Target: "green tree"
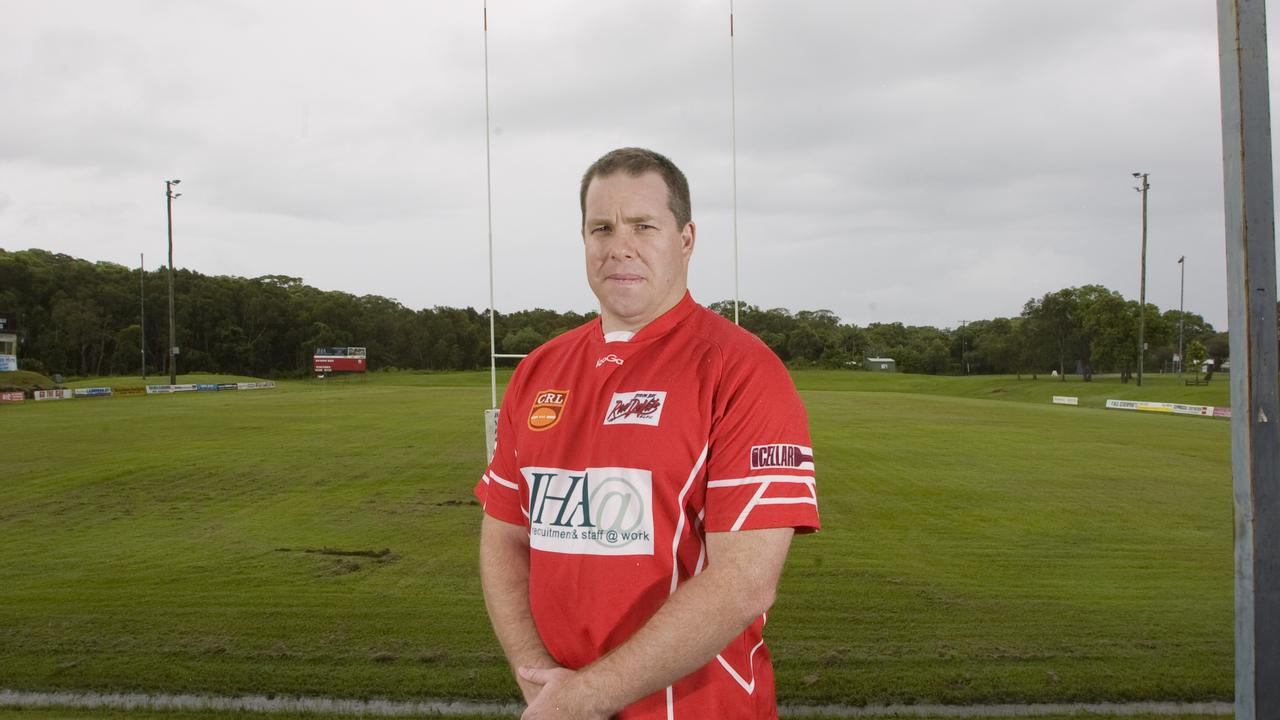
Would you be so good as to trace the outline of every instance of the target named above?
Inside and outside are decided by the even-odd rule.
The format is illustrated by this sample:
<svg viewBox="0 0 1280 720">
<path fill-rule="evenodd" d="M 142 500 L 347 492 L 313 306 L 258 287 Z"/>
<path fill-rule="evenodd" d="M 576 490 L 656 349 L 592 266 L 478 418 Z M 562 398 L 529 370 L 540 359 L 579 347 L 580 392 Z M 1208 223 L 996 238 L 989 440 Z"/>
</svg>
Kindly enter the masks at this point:
<svg viewBox="0 0 1280 720">
<path fill-rule="evenodd" d="M 1197 380 L 1199 379 L 1201 371 L 1205 363 L 1209 356 L 1208 349 L 1197 339 L 1191 341 L 1187 348 L 1186 354 L 1189 366 L 1193 371 Z"/>
</svg>

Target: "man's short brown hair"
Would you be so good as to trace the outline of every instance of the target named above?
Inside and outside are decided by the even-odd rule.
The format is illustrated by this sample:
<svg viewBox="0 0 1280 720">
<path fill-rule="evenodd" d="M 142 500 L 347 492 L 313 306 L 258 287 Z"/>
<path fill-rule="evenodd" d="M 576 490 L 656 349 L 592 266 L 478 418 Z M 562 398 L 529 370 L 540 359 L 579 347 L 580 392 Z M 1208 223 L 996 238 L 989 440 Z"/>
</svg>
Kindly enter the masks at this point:
<svg viewBox="0 0 1280 720">
<path fill-rule="evenodd" d="M 612 150 L 594 162 L 583 175 L 580 190 L 580 206 L 583 224 L 585 224 L 585 201 L 589 185 L 594 178 L 607 176 L 623 171 L 634 178 L 649 172 L 656 172 L 663 180 L 668 190 L 668 207 L 675 217 L 679 230 L 691 221 L 691 203 L 687 179 L 680 169 L 668 158 L 654 151 L 642 148 L 630 147 Z"/>
</svg>

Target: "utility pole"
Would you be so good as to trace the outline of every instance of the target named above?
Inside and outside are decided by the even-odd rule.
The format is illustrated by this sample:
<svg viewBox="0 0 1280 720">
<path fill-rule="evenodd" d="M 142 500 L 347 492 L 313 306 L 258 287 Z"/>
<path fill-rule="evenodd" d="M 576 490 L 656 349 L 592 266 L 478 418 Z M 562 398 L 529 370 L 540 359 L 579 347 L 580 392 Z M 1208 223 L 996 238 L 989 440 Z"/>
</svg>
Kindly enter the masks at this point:
<svg viewBox="0 0 1280 720">
<path fill-rule="evenodd" d="M 140 322 L 141 338 L 140 342 L 142 378 L 145 382 L 147 378 L 146 359 L 145 322 L 145 255 L 140 253 Z"/>
<path fill-rule="evenodd" d="M 1139 309 L 1139 330 L 1137 376 L 1137 387 L 1142 386 L 1146 344 L 1145 339 L 1145 301 L 1146 279 L 1147 235 L 1147 202 L 1149 185 L 1147 173 L 1134 172 L 1132 177 L 1140 179 L 1142 184 L 1134 189 L 1140 192 L 1142 196 L 1142 230 L 1141 253 L 1141 271 Z"/>
<path fill-rule="evenodd" d="M 176 340 L 174 289 L 173 247 L 172 212 L 172 200 L 181 196 L 181 193 L 173 193 L 172 187 L 180 183 L 180 180 L 166 180 L 167 215 L 168 223 L 168 288 L 169 344 L 167 352 L 170 381 L 170 385 L 176 385 L 176 356 L 178 352 Z"/>
<path fill-rule="evenodd" d="M 1235 720 L 1273 720 L 1280 717 L 1280 557 L 1280 405 L 1277 401 L 1276 257 L 1272 141 L 1265 3 L 1260 0 L 1217 0 L 1218 17 L 1229 335 L 1232 366 L 1230 374 L 1235 558 L 1234 569 Z"/>
<path fill-rule="evenodd" d="M 962 345 L 962 349 L 961 362 L 964 374 L 966 377 L 969 373 L 969 367 L 966 355 L 967 354 L 965 330 L 967 324 L 967 320 L 960 320 L 960 334 Z"/>
<path fill-rule="evenodd" d="M 1178 366 L 1179 380 L 1181 380 L 1185 363 L 1184 348 L 1183 342 L 1184 336 L 1184 322 L 1185 270 L 1185 256 L 1180 256 L 1179 261 L 1181 278 L 1180 283 L 1179 335 Z"/>
</svg>

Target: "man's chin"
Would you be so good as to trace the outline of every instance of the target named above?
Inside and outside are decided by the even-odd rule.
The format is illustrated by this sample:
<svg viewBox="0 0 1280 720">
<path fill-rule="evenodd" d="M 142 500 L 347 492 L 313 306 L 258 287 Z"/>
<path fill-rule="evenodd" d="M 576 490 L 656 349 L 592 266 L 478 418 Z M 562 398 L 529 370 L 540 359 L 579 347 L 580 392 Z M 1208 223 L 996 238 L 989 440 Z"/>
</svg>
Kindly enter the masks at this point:
<svg viewBox="0 0 1280 720">
<path fill-rule="evenodd" d="M 614 302 L 601 302 L 602 309 L 607 318 L 617 323 L 628 326 L 640 325 L 652 319 L 648 316 L 651 310 L 650 304 L 642 302 Z"/>
</svg>

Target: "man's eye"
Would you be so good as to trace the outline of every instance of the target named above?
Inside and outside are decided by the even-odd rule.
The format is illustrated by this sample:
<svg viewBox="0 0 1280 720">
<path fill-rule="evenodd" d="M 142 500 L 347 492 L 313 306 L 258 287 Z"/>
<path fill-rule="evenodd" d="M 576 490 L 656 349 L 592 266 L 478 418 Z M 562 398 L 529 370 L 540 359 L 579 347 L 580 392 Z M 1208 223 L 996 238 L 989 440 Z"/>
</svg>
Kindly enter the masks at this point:
<svg viewBox="0 0 1280 720">
<path fill-rule="evenodd" d="M 656 229 L 654 226 L 646 224 L 637 224 L 637 229 L 643 230 L 647 230 Z"/>
<path fill-rule="evenodd" d="M 593 234 L 596 234 L 604 232 L 608 232 L 610 230 L 609 226 L 598 226 L 594 227 L 589 231 Z"/>
</svg>

